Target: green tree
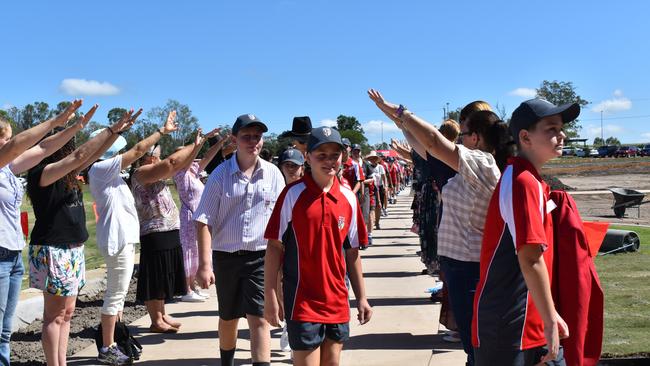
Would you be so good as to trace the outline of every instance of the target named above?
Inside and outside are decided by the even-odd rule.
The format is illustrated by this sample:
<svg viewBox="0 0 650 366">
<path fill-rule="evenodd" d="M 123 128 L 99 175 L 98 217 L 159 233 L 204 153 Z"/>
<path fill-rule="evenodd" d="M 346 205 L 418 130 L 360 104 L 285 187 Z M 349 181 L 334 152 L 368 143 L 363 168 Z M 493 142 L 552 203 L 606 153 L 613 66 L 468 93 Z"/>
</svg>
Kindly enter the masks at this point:
<svg viewBox="0 0 650 366">
<path fill-rule="evenodd" d="M 123 108 L 115 107 L 117 108 L 113 108 L 108 112 L 107 117 L 110 124 L 112 124 L 118 121 L 123 115 L 127 113 L 127 109 Z"/>
<path fill-rule="evenodd" d="M 389 150 L 390 148 L 387 142 L 382 142 L 374 145 L 373 148 L 375 150 Z"/>
<path fill-rule="evenodd" d="M 367 140 L 365 136 L 361 132 L 354 130 L 341 130 L 343 131 L 339 131 L 341 135 L 341 138 L 347 138 L 349 139 L 351 144 L 354 144 L 367 145 Z"/>
<path fill-rule="evenodd" d="M 611 137 L 610 135 L 605 141 L 606 144 L 609 145 L 614 145 L 618 146 L 621 145 L 620 141 L 615 137 Z"/>
<path fill-rule="evenodd" d="M 552 81 L 544 80 L 540 86 L 536 91 L 538 97 L 545 99 L 556 105 L 560 105 L 570 103 L 578 103 L 581 107 L 590 103 L 587 100 L 583 99 L 578 95 L 572 82 L 565 82 L 556 80 Z M 567 137 L 572 138 L 579 136 L 579 132 L 581 128 L 578 118 L 575 120 L 564 125 L 564 130 L 567 135 Z"/>
<path fill-rule="evenodd" d="M 16 125 L 15 123 L 8 112 L 4 110 L 0 110 L 0 120 L 6 121 L 11 127 L 15 135 Z"/>
<path fill-rule="evenodd" d="M 448 112 L 447 117 L 448 119 L 452 119 L 460 123 L 460 116 L 461 108 L 457 108 L 456 110 L 450 111 Z"/>
<path fill-rule="evenodd" d="M 337 127 L 339 131 L 351 130 L 359 132 L 362 134 L 364 133 L 363 129 L 360 123 L 355 116 L 351 116 L 339 115 L 336 120 L 337 124 Z"/>
<path fill-rule="evenodd" d="M 141 138 L 146 137 L 156 129 L 163 125 L 170 111 L 176 110 L 177 114 L 176 122 L 179 128 L 168 137 L 166 137 L 160 141 L 162 156 L 167 156 L 173 152 L 178 147 L 186 144 L 196 129 L 199 127 L 198 120 L 192 113 L 188 105 L 170 99 L 163 107 L 155 107 L 146 113 L 146 118 L 142 120 L 141 125 L 144 127 L 139 131 L 145 134 Z"/>
<path fill-rule="evenodd" d="M 605 144 L 604 140 L 600 137 L 595 137 L 593 143 L 594 146 L 600 146 L 605 145 Z"/>
</svg>

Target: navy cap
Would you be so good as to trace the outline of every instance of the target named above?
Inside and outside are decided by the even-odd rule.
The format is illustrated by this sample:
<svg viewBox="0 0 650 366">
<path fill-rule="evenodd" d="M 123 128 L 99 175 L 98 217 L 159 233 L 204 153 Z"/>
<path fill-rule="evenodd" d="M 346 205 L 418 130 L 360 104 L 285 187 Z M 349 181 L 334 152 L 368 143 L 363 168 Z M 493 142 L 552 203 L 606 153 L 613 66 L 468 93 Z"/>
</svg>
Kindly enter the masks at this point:
<svg viewBox="0 0 650 366">
<path fill-rule="evenodd" d="M 235 122 L 232 128 L 232 134 L 237 134 L 240 129 L 253 126 L 258 126 L 262 128 L 263 132 L 267 132 L 268 130 L 267 126 L 253 114 L 245 114 L 238 117 Z"/>
<path fill-rule="evenodd" d="M 347 138 L 342 138 L 341 140 L 344 146 L 349 146 L 347 147 L 351 146 L 350 140 Z"/>
<path fill-rule="evenodd" d="M 361 145 L 359 144 L 353 144 L 352 146 L 352 150 L 361 150 Z"/>
<path fill-rule="evenodd" d="M 312 129 L 307 146 L 307 151 L 310 152 L 319 147 L 320 145 L 328 143 L 335 143 L 339 145 L 342 150 L 344 147 L 343 142 L 342 144 L 340 133 L 336 129 L 329 127 L 320 127 Z"/>
<path fill-rule="evenodd" d="M 580 105 L 577 103 L 568 103 L 560 106 L 556 106 L 546 100 L 537 98 L 529 100 L 523 102 L 513 111 L 509 126 L 511 132 L 515 142 L 519 143 L 519 132 L 524 129 L 527 129 L 544 117 L 560 114 L 563 123 L 571 122 L 577 118 L 580 113 Z"/>
<path fill-rule="evenodd" d="M 280 157 L 279 162 L 280 165 L 285 162 L 292 162 L 298 165 L 304 165 L 304 157 L 302 153 L 298 150 L 297 149 L 289 148 L 282 153 Z"/>
</svg>

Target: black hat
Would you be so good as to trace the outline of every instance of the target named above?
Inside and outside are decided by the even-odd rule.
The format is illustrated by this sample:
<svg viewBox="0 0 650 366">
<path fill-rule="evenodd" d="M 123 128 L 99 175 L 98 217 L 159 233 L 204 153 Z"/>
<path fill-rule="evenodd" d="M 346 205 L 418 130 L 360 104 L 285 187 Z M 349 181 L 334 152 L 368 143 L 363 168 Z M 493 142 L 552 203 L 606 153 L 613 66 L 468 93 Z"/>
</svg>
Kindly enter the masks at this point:
<svg viewBox="0 0 650 366">
<path fill-rule="evenodd" d="M 281 134 L 278 138 L 290 138 L 298 141 L 302 143 L 306 143 L 312 128 L 310 117 L 306 116 L 293 117 L 292 129 Z"/>
<path fill-rule="evenodd" d="M 339 145 L 343 150 L 344 146 L 341 141 L 341 137 L 339 132 L 335 129 L 330 127 L 320 127 L 312 129 L 312 130 L 308 140 L 307 151 L 310 152 L 318 147 L 323 144 L 330 143 L 335 143 Z"/>
<path fill-rule="evenodd" d="M 513 111 L 509 126 L 511 132 L 515 142 L 519 143 L 519 132 L 524 129 L 527 129 L 544 117 L 560 114 L 563 122 L 564 123 L 570 122 L 576 119 L 580 113 L 580 105 L 576 103 L 568 103 L 560 106 L 556 106 L 546 100 L 537 98 L 529 100 L 523 102 Z"/>
<path fill-rule="evenodd" d="M 240 129 L 253 126 L 257 126 L 261 127 L 263 132 L 267 132 L 268 130 L 267 126 L 253 114 L 245 114 L 238 117 L 235 122 L 232 128 L 232 134 L 237 134 Z"/>
<path fill-rule="evenodd" d="M 349 139 L 347 138 L 342 138 L 341 140 L 344 146 L 348 147 L 351 146 L 351 143 Z"/>
<path fill-rule="evenodd" d="M 360 144 L 353 144 L 352 146 L 352 150 L 361 150 L 361 148 Z"/>
<path fill-rule="evenodd" d="M 292 162 L 298 165 L 304 165 L 304 157 L 302 153 L 298 150 L 297 149 L 289 148 L 283 152 L 279 160 L 280 165 L 285 162 Z"/>
</svg>

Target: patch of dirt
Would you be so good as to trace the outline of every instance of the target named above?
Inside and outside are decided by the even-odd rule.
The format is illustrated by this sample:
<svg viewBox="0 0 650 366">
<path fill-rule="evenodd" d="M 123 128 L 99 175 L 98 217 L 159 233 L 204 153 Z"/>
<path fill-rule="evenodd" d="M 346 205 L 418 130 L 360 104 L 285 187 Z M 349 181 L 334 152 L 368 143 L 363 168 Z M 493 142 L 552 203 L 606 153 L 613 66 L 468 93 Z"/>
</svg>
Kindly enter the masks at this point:
<svg viewBox="0 0 650 366">
<path fill-rule="evenodd" d="M 71 323 L 70 336 L 67 355 L 71 356 L 93 344 L 96 328 L 100 322 L 100 310 L 102 306 L 104 293 L 103 291 L 91 297 L 84 295 L 79 296 L 76 303 L 76 308 Z M 45 359 L 41 343 L 42 329 L 42 321 L 38 320 L 28 326 L 12 334 L 11 341 L 11 365 L 18 366 L 45 365 Z M 123 311 L 123 319 L 128 324 L 147 314 L 145 307 L 135 303 L 135 295 L 137 279 L 132 278 Z"/>
</svg>

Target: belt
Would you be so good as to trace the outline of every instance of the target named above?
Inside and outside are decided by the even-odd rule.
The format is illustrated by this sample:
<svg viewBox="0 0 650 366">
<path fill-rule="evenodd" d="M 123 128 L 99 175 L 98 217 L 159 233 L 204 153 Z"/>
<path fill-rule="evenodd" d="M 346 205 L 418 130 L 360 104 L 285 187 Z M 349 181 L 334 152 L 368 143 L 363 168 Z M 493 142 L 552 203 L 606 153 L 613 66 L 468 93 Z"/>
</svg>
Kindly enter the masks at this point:
<svg viewBox="0 0 650 366">
<path fill-rule="evenodd" d="M 263 250 L 259 251 L 239 250 L 237 251 L 232 252 L 216 251 L 216 253 L 217 253 L 224 256 L 244 256 L 262 252 L 266 252 Z"/>
</svg>

